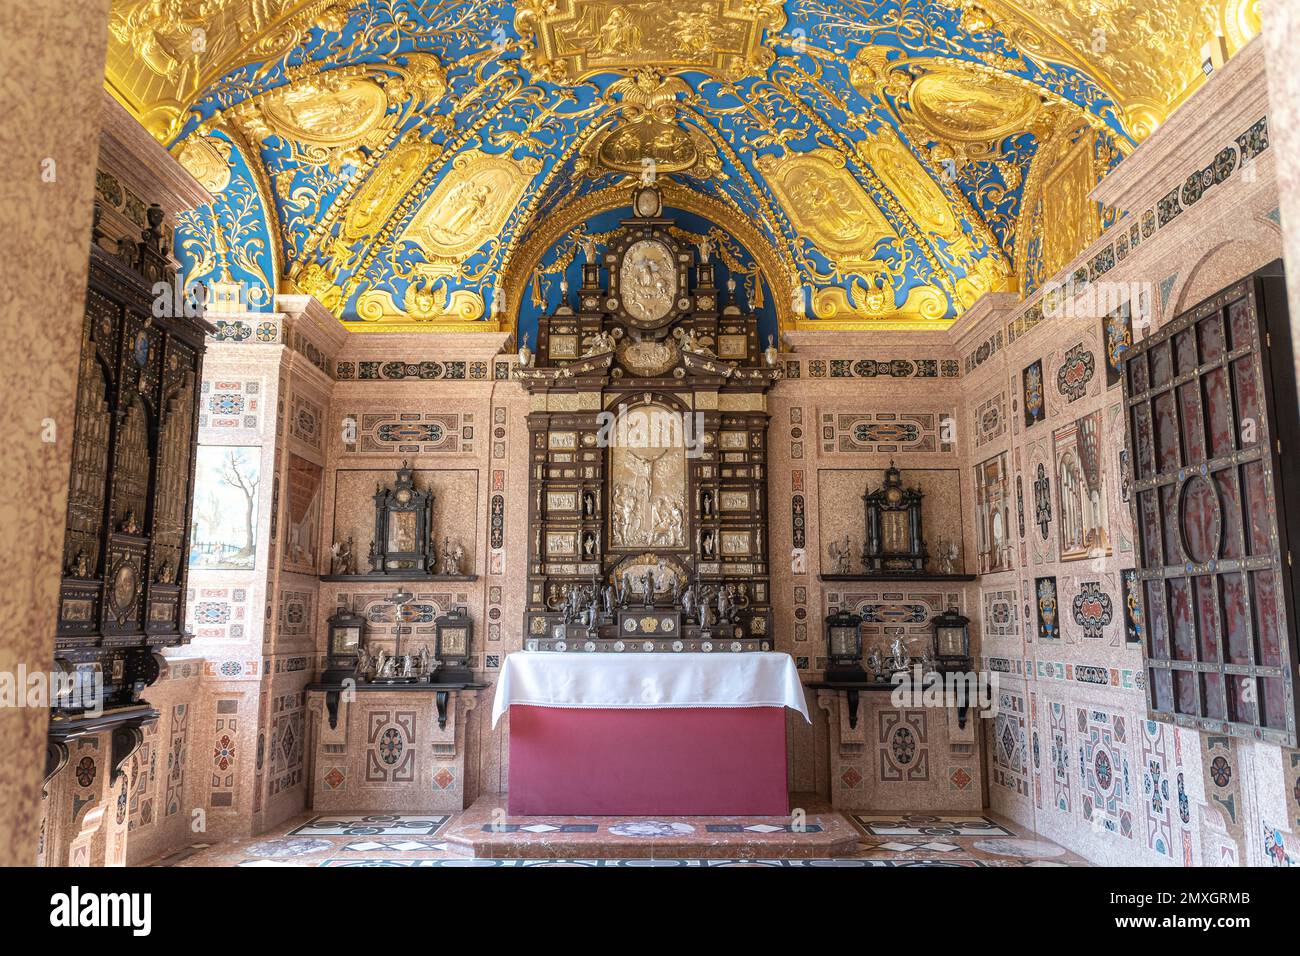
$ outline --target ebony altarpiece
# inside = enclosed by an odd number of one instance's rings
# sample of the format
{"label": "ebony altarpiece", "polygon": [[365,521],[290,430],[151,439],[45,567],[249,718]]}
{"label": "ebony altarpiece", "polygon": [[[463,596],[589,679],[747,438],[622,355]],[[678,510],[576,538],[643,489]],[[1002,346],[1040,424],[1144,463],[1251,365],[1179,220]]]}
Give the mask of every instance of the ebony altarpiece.
{"label": "ebony altarpiece", "polygon": [[204,335],[212,328],[197,315],[199,303],[177,301],[174,264],[166,244],[162,209],[155,204],[147,212],[148,225],[138,242],[108,239],[96,226],[90,258],[77,390],[55,667],[70,678],[64,686],[89,690],[101,680],[103,716],[86,717],[96,702],[78,690],[54,702],[51,726],[52,744],[83,732],[115,727],[129,741],[141,724],[156,715],[138,696],[160,673],[159,649],[185,643],[184,612]]}
{"label": "ebony altarpiece", "polygon": [[767,551],[767,390],[779,374],[773,349],[761,350],[755,314],[742,314],[716,282],[709,241],[684,244],[653,185],[634,189],[633,211],[602,253],[587,239],[576,311],[567,293],[558,309],[539,320],[537,351],[516,374],[531,394],[528,573],[525,648],[560,651],[738,651],[771,649],[772,629]]}

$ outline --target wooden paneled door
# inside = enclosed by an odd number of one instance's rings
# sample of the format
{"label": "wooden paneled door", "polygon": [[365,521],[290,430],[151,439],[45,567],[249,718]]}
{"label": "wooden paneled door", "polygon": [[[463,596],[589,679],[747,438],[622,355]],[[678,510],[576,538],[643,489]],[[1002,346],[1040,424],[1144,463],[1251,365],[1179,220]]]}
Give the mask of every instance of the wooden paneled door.
{"label": "wooden paneled door", "polygon": [[1156,720],[1296,746],[1296,577],[1293,554],[1300,547],[1300,429],[1285,291],[1279,262],[1240,281],[1179,316],[1126,352],[1123,375],[1129,457],[1134,466],[1130,499],[1138,540],[1132,595],[1126,595],[1143,631],[1149,716]]}

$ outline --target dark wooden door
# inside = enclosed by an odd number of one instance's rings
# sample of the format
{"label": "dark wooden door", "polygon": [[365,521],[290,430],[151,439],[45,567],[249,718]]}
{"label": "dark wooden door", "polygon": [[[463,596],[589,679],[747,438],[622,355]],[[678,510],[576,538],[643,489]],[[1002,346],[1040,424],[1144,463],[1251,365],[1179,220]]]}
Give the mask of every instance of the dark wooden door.
{"label": "dark wooden door", "polygon": [[1300,432],[1285,292],[1280,262],[1229,287],[1181,315],[1133,347],[1126,355],[1123,376],[1129,455],[1134,467],[1131,501],[1138,541],[1134,588],[1146,659],[1146,690],[1150,717],[1187,726],[1295,745],[1296,675],[1295,592],[1291,540],[1299,537],[1291,524],[1300,513]]}

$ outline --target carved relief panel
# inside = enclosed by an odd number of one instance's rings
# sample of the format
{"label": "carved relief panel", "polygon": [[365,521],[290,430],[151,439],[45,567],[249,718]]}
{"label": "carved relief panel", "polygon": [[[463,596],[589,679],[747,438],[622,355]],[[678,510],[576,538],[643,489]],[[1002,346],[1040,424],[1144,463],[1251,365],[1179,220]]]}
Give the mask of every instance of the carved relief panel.
{"label": "carved relief panel", "polygon": [[610,446],[610,542],[613,549],[635,549],[653,546],[674,549],[685,548],[687,519],[686,448],[668,433],[679,419],[677,413],[661,404],[651,403],[630,413],[629,441]]}

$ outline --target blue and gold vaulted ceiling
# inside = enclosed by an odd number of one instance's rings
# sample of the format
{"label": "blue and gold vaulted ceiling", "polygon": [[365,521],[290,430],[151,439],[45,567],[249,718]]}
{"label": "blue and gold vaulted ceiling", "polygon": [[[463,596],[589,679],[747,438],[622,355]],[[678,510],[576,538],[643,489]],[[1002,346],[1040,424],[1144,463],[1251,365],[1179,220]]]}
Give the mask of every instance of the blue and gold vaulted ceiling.
{"label": "blue and gold vaulted ceiling", "polygon": [[713,236],[749,305],[767,310],[781,328],[943,327],[989,289],[1033,290],[1097,234],[1109,215],[1086,198],[1092,186],[1199,84],[1205,43],[1233,53],[1259,29],[1258,0],[584,0],[114,0],[106,85],[213,194],[212,204],[180,216],[176,245],[189,279],[242,290],[242,308],[270,309],[274,291],[309,292],[358,330],[506,329],[553,305],[585,234],[600,240],[627,207],[631,182],[653,173],[687,236]]}

